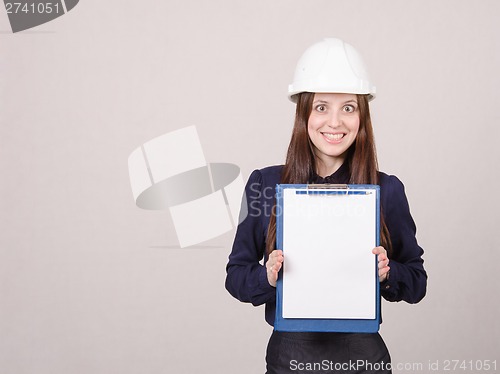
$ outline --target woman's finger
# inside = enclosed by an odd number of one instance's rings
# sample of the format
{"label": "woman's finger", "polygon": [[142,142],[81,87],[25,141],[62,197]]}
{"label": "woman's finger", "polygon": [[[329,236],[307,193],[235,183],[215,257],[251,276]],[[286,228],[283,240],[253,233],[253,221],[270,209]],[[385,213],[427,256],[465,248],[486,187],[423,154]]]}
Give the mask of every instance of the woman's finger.
{"label": "woman's finger", "polygon": [[378,263],[379,267],[383,267],[387,265],[388,264],[388,260],[387,256],[383,255],[379,255],[378,259]]}
{"label": "woman's finger", "polygon": [[378,254],[387,253],[387,252],[384,247],[380,246],[376,247],[372,250],[373,255],[374,254]]}
{"label": "woman's finger", "polygon": [[390,269],[389,267],[385,267],[381,269],[379,269],[379,277],[382,278],[388,273],[389,273]]}

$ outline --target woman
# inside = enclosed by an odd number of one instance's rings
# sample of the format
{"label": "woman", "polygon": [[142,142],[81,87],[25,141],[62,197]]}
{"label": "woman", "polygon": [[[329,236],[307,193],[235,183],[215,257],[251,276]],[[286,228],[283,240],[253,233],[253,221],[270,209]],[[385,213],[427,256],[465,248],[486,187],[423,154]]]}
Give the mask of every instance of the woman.
{"label": "woman", "polygon": [[[410,213],[403,185],[397,178],[378,171],[374,139],[368,103],[375,96],[375,88],[371,85],[360,56],[352,46],[337,39],[326,39],[309,47],[298,62],[293,83],[289,88],[289,99],[297,103],[295,122],[285,165],[269,167],[252,172],[246,187],[248,216],[239,224],[227,267],[226,289],[241,302],[250,302],[255,306],[265,304],[267,323],[274,325],[277,276],[286,257],[280,249],[275,248],[276,236],[276,217],[272,214],[275,204],[274,191],[276,183],[327,183],[380,184],[381,202],[381,245],[371,251],[377,254],[381,295],[388,301],[418,302],[425,296],[427,276],[423,267],[422,250],[417,243],[415,236],[416,228]],[[267,373],[293,373],[302,370],[320,373],[346,372],[353,373],[391,373],[389,352],[379,334],[287,332],[274,331],[267,347]],[[264,266],[260,263],[264,257]]]}

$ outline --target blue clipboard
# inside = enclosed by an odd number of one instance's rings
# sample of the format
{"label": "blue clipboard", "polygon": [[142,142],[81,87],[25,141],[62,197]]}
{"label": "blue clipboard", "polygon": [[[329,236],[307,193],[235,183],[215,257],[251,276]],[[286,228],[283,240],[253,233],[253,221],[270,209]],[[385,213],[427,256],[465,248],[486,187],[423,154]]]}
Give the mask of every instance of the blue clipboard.
{"label": "blue clipboard", "polygon": [[[372,248],[379,245],[380,233],[380,187],[376,185],[337,185],[277,184],[276,191],[277,248],[282,249],[285,259],[277,280],[276,313],[274,329],[278,331],[309,332],[356,332],[373,333],[379,331],[380,319],[380,292],[377,259],[371,252]],[[301,240],[307,243],[312,234],[316,237],[327,236],[319,241],[319,246],[333,248],[325,248],[332,257],[337,253],[352,255],[343,248],[335,248],[337,240],[342,246],[351,242],[343,242],[353,235],[334,234],[337,238],[327,238],[331,230],[327,228],[336,224],[340,231],[356,230],[365,232],[364,239],[372,242],[366,250],[371,258],[364,254],[358,266],[350,257],[346,260],[355,271],[362,275],[363,281],[356,282],[354,295],[361,295],[362,302],[337,286],[337,282],[331,282],[334,271],[325,270],[327,265],[320,262],[318,274],[307,269],[308,265],[307,248],[300,247]],[[307,272],[317,279],[304,281],[303,273]],[[342,285],[347,291],[352,288],[347,280]],[[358,221],[362,221],[364,226],[356,227]],[[373,229],[365,230],[363,228],[374,225]],[[342,267],[346,272],[347,263],[343,263]],[[311,266],[315,267],[319,264],[311,262]],[[341,229],[341,225],[352,225],[347,227]],[[301,266],[305,268],[303,272],[299,270]],[[322,280],[328,278],[328,284]],[[320,290],[326,288],[327,292]]]}

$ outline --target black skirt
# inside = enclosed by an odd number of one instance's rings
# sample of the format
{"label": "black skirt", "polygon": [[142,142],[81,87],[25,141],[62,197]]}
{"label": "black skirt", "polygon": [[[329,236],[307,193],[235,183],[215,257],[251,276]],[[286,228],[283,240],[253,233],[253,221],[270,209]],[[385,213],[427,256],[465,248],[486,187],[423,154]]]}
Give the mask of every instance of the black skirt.
{"label": "black skirt", "polygon": [[384,341],[378,333],[337,333],[281,332],[273,331],[267,349],[266,360],[267,374],[304,373],[343,373],[347,374],[364,373],[392,373],[390,356]]}

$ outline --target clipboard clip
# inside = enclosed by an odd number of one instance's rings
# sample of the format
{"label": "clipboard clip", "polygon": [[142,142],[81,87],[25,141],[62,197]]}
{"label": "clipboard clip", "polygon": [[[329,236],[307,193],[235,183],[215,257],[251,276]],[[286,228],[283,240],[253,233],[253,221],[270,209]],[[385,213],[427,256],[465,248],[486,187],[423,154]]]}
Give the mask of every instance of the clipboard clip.
{"label": "clipboard clip", "polygon": [[347,184],[308,184],[307,187],[307,189],[323,189],[327,188],[346,189],[346,190],[349,188]]}
{"label": "clipboard clip", "polygon": [[312,195],[317,196],[323,195],[332,196],[340,196],[363,195],[371,195],[373,192],[365,190],[352,189],[346,184],[311,184],[307,185],[306,189],[301,191],[297,189],[296,194]]}

